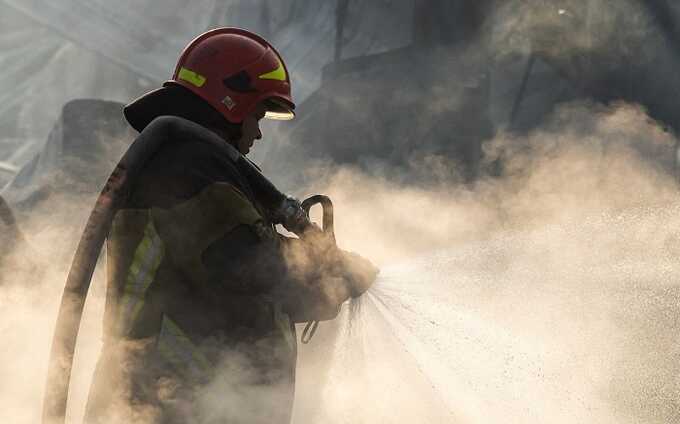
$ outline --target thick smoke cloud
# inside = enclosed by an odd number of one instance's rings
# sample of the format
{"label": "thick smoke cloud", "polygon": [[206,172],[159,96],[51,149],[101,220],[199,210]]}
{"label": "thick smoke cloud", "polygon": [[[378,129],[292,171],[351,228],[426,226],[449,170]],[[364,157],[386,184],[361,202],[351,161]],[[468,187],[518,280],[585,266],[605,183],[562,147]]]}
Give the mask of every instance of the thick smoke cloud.
{"label": "thick smoke cloud", "polygon": [[[678,403],[674,334],[677,235],[680,228],[675,212],[680,208],[675,181],[663,166],[676,140],[647,117],[641,109],[623,104],[607,107],[580,103],[565,106],[543,127],[526,137],[509,141],[501,135],[485,147],[505,159],[504,176],[484,179],[474,186],[452,188],[434,172],[431,187],[407,187],[387,176],[369,176],[352,168],[325,168],[326,175],[312,191],[322,190],[336,200],[339,243],[379,262],[384,271],[374,289],[355,312],[344,311],[337,322],[323,324],[311,345],[301,346],[295,422],[340,422],[351,415],[355,422],[407,422],[422,414],[437,422],[485,422],[511,415],[513,422],[536,422],[549,415],[553,422],[672,422]],[[70,197],[60,208],[72,217],[44,215],[24,227],[37,260],[46,264],[44,277],[29,284],[9,284],[2,288],[3,337],[11,348],[2,351],[3,405],[16,423],[36,421],[56,303],[70,257],[60,246],[72,243],[90,199]],[[84,404],[87,387],[99,348],[100,318],[103,306],[103,277],[100,272],[87,307],[73,386],[71,416],[77,419]],[[247,412],[248,389],[231,398],[230,383],[248,380],[248,372],[234,356],[225,356],[224,369],[215,382],[196,393],[206,412],[205,423],[238,404]],[[120,405],[120,422],[141,422],[154,410]],[[17,281],[27,281],[34,275],[16,274]]]}
{"label": "thick smoke cloud", "polygon": [[607,57],[612,60],[618,56],[635,57],[636,61],[643,61],[650,50],[646,51],[641,47],[659,42],[660,30],[648,7],[642,2],[631,0],[612,2],[601,0],[582,1],[574,0],[516,0],[498,4],[488,21],[488,28],[492,36],[490,41],[495,53],[501,54],[525,51],[529,49],[546,54],[561,56],[577,53],[582,54],[596,53],[600,58]]}
{"label": "thick smoke cloud", "polygon": [[299,417],[339,423],[349,410],[355,422],[410,422],[418,416],[428,417],[427,422],[540,422],[549,417],[551,422],[673,422],[677,419],[677,344],[671,340],[677,329],[672,317],[677,314],[676,256],[679,206],[676,182],[668,170],[676,139],[648,118],[640,108],[623,104],[606,107],[580,103],[563,106],[546,124],[525,138],[499,136],[485,145],[490,157],[501,156],[506,165],[502,177],[484,179],[474,186],[452,188],[434,174],[430,188],[404,186],[388,176],[374,177],[353,169],[336,169],[322,186],[339,203],[337,222],[340,242],[382,262],[382,276],[358,313],[345,315],[345,322],[325,325],[320,331],[329,333],[310,351],[302,349],[303,379],[327,378],[322,389],[303,386],[299,392],[320,404],[299,406]]}

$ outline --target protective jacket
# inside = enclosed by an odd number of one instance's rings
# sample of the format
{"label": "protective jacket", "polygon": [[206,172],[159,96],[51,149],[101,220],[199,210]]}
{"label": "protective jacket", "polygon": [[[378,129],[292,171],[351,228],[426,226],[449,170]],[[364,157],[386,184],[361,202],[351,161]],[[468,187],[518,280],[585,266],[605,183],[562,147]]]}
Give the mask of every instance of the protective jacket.
{"label": "protective jacket", "polygon": [[[316,306],[304,304],[305,292],[314,279],[323,277],[322,267],[308,266],[321,260],[295,240],[285,239],[276,232],[252,188],[231,157],[225,142],[193,139],[185,131],[183,136],[165,140],[162,148],[145,167],[122,209],[115,216],[107,243],[107,264],[108,282],[103,353],[98,364],[88,403],[86,422],[124,422],[134,418],[143,422],[180,422],[289,423],[293,397],[296,355],[295,322],[315,318],[308,313]],[[332,319],[337,310],[325,313]]]}

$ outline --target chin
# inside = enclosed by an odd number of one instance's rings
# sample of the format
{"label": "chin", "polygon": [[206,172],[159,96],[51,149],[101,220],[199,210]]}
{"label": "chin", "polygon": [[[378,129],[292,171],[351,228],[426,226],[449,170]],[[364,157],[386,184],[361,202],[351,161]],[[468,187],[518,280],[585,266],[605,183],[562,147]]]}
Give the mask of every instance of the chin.
{"label": "chin", "polygon": [[237,146],[240,153],[244,155],[250,152],[251,148],[252,148],[252,144],[248,145],[249,144],[240,144]]}

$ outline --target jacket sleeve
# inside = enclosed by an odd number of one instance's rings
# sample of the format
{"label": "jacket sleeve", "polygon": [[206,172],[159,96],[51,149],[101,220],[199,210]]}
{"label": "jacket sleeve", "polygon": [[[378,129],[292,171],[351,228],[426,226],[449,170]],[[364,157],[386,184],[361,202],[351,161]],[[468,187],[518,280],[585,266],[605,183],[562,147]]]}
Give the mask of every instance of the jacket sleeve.
{"label": "jacket sleeve", "polygon": [[214,243],[241,226],[256,228],[263,225],[263,218],[248,199],[232,184],[226,182],[215,182],[205,187],[193,197],[170,208],[152,208],[152,214],[154,223],[165,246],[168,255],[185,279],[197,285],[204,285],[214,277],[214,272],[206,267],[202,259],[203,252]]}
{"label": "jacket sleeve", "polygon": [[[157,208],[152,211],[154,222],[170,258],[185,279],[215,299],[226,299],[250,296],[267,299],[277,304],[297,322],[313,319],[321,320],[334,318],[337,314],[341,303],[347,298],[346,285],[341,277],[335,276],[336,266],[333,262],[333,255],[321,255],[298,240],[286,239],[279,235],[269,226],[253,204],[232,184],[225,182],[217,182],[206,187],[194,197],[171,208],[163,209]],[[333,279],[332,290],[320,290],[321,279]]]}
{"label": "jacket sleeve", "polygon": [[339,311],[340,306],[349,296],[348,285],[342,269],[342,256],[340,251],[330,252],[321,252],[297,239],[288,238],[275,234],[273,237],[253,227],[242,225],[213,243],[203,254],[203,262],[213,274],[213,280],[236,282],[227,288],[236,292],[262,293],[276,301],[294,322],[303,322],[311,320],[326,320],[335,318]]}
{"label": "jacket sleeve", "polygon": [[[216,291],[214,298],[226,299],[228,295],[240,294],[271,298],[287,309],[296,321],[308,319],[326,319],[334,317],[344,298],[342,278],[333,274],[338,269],[337,252],[318,252],[300,241],[281,238],[266,221],[254,203],[254,193],[228,157],[223,157],[215,147],[187,140],[183,142],[172,142],[156,155],[146,169],[145,178],[141,179],[134,200],[135,206],[152,209],[153,220],[166,248],[166,253],[184,280],[205,292]],[[333,290],[319,290],[323,285],[333,287]]]}

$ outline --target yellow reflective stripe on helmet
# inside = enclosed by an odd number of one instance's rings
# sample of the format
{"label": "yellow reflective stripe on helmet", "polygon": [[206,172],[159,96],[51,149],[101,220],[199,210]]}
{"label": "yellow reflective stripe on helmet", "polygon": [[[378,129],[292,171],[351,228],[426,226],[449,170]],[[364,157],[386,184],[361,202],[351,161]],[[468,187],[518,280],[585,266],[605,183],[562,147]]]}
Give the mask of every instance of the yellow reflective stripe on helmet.
{"label": "yellow reflective stripe on helmet", "polygon": [[265,79],[282,81],[286,81],[287,76],[284,68],[280,60],[278,60],[278,67],[272,71],[261,75],[257,78],[261,79]]}
{"label": "yellow reflective stripe on helmet", "polygon": [[184,373],[189,373],[190,377],[198,379],[204,379],[208,377],[211,366],[209,361],[197,347],[174,321],[164,314],[162,321],[161,328],[158,340],[157,347],[160,354],[178,371]]}
{"label": "yellow reflective stripe on helmet", "polygon": [[181,80],[187,81],[195,86],[200,88],[204,85],[206,81],[206,77],[203,76],[195,72],[183,67],[181,67],[177,77]]}
{"label": "yellow reflective stripe on helmet", "polygon": [[164,247],[162,241],[156,231],[153,221],[149,219],[144,231],[144,236],[135,251],[131,266],[128,271],[121,301],[119,305],[119,318],[121,333],[123,334],[127,333],[137,317],[144,304],[144,299],[145,293],[153,281],[162,260],[164,251]]}

